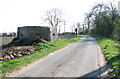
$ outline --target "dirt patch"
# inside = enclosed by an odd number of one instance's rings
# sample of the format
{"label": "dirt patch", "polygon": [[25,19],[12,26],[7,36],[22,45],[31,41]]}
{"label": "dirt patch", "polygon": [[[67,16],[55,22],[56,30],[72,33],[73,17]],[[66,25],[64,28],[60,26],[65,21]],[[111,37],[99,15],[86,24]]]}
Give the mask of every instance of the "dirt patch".
{"label": "dirt patch", "polygon": [[0,61],[7,61],[11,59],[15,59],[28,55],[32,54],[33,52],[37,50],[37,48],[33,46],[11,46],[13,47],[9,47],[2,50],[2,54],[1,55],[3,56],[0,57]]}

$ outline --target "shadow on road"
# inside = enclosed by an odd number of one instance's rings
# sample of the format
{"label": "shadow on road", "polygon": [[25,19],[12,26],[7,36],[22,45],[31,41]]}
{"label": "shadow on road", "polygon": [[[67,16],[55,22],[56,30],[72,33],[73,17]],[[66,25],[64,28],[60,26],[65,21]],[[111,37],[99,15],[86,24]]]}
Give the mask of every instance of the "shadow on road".
{"label": "shadow on road", "polygon": [[93,71],[89,73],[82,76],[80,77],[103,77],[108,75],[101,76],[102,74],[108,70],[108,65],[106,63],[105,65],[96,70]]}
{"label": "shadow on road", "polygon": [[[112,57],[109,61],[108,59],[108,63],[107,63],[103,66],[98,69],[91,72],[82,76],[79,77],[106,77],[113,76],[118,77],[120,74],[120,66],[116,66],[116,68],[114,68],[113,69],[111,64],[114,63],[119,62],[120,56],[120,54],[116,55],[118,56]],[[103,73],[107,71],[109,71],[107,70],[112,68],[113,70],[110,74],[106,74],[108,73],[104,74]]]}

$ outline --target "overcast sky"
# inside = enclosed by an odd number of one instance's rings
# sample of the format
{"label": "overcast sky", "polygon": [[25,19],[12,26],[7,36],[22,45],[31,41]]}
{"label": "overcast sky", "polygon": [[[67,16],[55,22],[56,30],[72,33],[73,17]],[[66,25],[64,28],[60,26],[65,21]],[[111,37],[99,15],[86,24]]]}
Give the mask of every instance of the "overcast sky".
{"label": "overcast sky", "polygon": [[[15,32],[17,31],[17,27],[28,26],[32,26],[32,25],[36,26],[45,25],[47,24],[43,23],[42,18],[45,12],[45,11],[49,10],[53,8],[58,8],[62,10],[62,11],[66,13],[65,14],[64,17],[65,15],[66,25],[66,31],[71,31],[70,26],[74,23],[78,22],[82,23],[84,18],[84,14],[87,12],[89,12],[96,2],[97,3],[103,2],[108,3],[113,0],[0,0],[0,32]],[[114,0],[114,3],[117,6],[119,0]],[[63,31],[62,29],[61,33]]]}

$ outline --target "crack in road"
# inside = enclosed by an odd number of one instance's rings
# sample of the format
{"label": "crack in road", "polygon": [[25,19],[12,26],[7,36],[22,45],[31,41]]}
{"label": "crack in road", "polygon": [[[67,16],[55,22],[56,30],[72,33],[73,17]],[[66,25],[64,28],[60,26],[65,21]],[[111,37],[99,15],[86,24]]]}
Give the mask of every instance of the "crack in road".
{"label": "crack in road", "polygon": [[59,64],[54,71],[52,71],[53,76],[54,76],[56,71],[57,71],[60,66],[62,66],[62,64]]}

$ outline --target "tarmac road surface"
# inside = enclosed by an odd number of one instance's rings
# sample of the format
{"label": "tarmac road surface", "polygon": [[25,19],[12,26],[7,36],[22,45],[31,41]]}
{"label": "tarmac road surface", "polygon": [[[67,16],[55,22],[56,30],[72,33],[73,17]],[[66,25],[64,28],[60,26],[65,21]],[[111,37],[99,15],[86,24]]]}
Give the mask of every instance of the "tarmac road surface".
{"label": "tarmac road surface", "polygon": [[89,36],[83,36],[80,40],[70,45],[63,49],[58,51],[53,55],[49,56],[43,60],[38,62],[38,63],[33,65],[29,68],[27,68],[24,70],[18,72],[13,75],[10,76],[13,77],[95,77],[99,76],[98,65],[98,60],[97,56],[98,52],[95,39]]}

